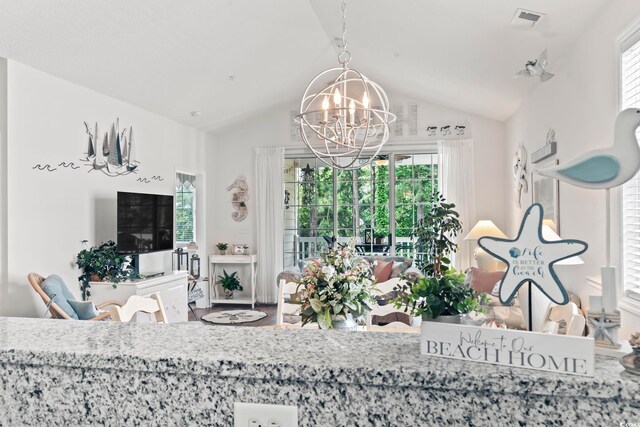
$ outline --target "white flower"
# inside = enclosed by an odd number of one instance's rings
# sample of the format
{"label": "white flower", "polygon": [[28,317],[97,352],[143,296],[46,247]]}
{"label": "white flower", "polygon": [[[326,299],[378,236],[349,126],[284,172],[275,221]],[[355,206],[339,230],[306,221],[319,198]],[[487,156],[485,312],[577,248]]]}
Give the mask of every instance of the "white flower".
{"label": "white flower", "polygon": [[322,272],[326,277],[329,280],[333,278],[335,276],[336,272],[335,268],[333,266],[329,265],[326,265],[322,267]]}

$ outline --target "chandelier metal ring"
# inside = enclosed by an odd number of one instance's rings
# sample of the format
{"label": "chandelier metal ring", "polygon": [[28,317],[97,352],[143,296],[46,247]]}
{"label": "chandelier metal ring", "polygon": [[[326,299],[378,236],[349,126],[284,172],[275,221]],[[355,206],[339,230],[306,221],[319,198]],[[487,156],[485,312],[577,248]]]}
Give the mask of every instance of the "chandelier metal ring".
{"label": "chandelier metal ring", "polygon": [[389,102],[386,94],[380,86],[356,70],[348,68],[352,55],[347,49],[346,2],[342,3],[343,34],[341,50],[338,55],[338,61],[342,67],[327,69],[312,79],[304,93],[296,120],[299,124],[302,140],[315,156],[328,166],[341,169],[354,169],[370,163],[376,158],[389,137],[389,126],[396,118],[389,110]]}

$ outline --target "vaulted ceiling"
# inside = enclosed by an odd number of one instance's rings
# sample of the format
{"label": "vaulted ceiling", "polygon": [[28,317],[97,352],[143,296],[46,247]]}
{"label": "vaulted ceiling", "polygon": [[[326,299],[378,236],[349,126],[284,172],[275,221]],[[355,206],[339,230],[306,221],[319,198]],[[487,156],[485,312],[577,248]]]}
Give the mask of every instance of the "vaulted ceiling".
{"label": "vaulted ceiling", "polygon": [[[212,130],[280,103],[300,98],[309,80],[325,68],[337,66],[335,38],[341,36],[341,4],[340,0],[50,0],[0,0],[0,55],[203,130]],[[348,42],[353,58],[352,66],[380,83],[390,94],[401,94],[499,120],[506,120],[538,83],[532,80],[512,80],[513,73],[548,47],[551,69],[588,25],[593,22],[608,0],[347,0]],[[536,29],[522,29],[508,25],[518,7],[548,14]],[[197,119],[189,114],[195,109],[203,112]]]}

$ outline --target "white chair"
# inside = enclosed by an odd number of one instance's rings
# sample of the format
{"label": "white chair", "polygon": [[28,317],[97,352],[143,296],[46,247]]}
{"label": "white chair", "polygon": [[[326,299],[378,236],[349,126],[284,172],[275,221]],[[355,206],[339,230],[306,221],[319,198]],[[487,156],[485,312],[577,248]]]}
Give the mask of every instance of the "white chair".
{"label": "white chair", "polygon": [[111,318],[113,321],[124,322],[129,322],[137,312],[142,312],[154,315],[156,322],[165,324],[168,323],[167,318],[160,295],[156,294],[153,294],[149,297],[144,297],[136,295],[131,296],[122,307],[115,306],[110,308]]}
{"label": "white chair", "polygon": [[278,289],[277,311],[276,316],[276,325],[284,325],[284,315],[299,315],[300,304],[295,304],[288,302],[291,296],[299,291],[298,284],[294,282],[287,282],[281,279]]}
{"label": "white chair", "polygon": [[[403,308],[396,308],[394,304],[390,301],[385,305],[376,305],[366,317],[366,322],[367,326],[372,326],[374,315],[378,318],[388,316],[397,313],[405,314]],[[376,284],[376,288],[381,295],[391,293],[401,280],[400,278],[392,278],[385,282]],[[383,328],[390,327],[388,328],[407,329],[418,325],[420,322],[414,318],[410,318],[411,324],[409,324],[399,321],[393,321],[379,326]]]}

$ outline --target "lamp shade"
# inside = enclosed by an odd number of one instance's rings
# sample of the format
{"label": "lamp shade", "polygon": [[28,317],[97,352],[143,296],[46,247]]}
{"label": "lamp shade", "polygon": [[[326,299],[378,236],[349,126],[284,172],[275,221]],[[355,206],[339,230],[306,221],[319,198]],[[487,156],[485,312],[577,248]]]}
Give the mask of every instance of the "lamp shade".
{"label": "lamp shade", "polygon": [[[561,240],[561,237],[548,225],[543,222],[542,231],[542,236],[544,240],[549,241],[556,241]],[[578,256],[574,256],[560,261],[554,265],[579,265],[584,264],[584,261]]]}
{"label": "lamp shade", "polygon": [[477,222],[477,223],[467,235],[463,240],[477,240],[483,237],[487,237],[508,238],[491,220],[481,220]]}

